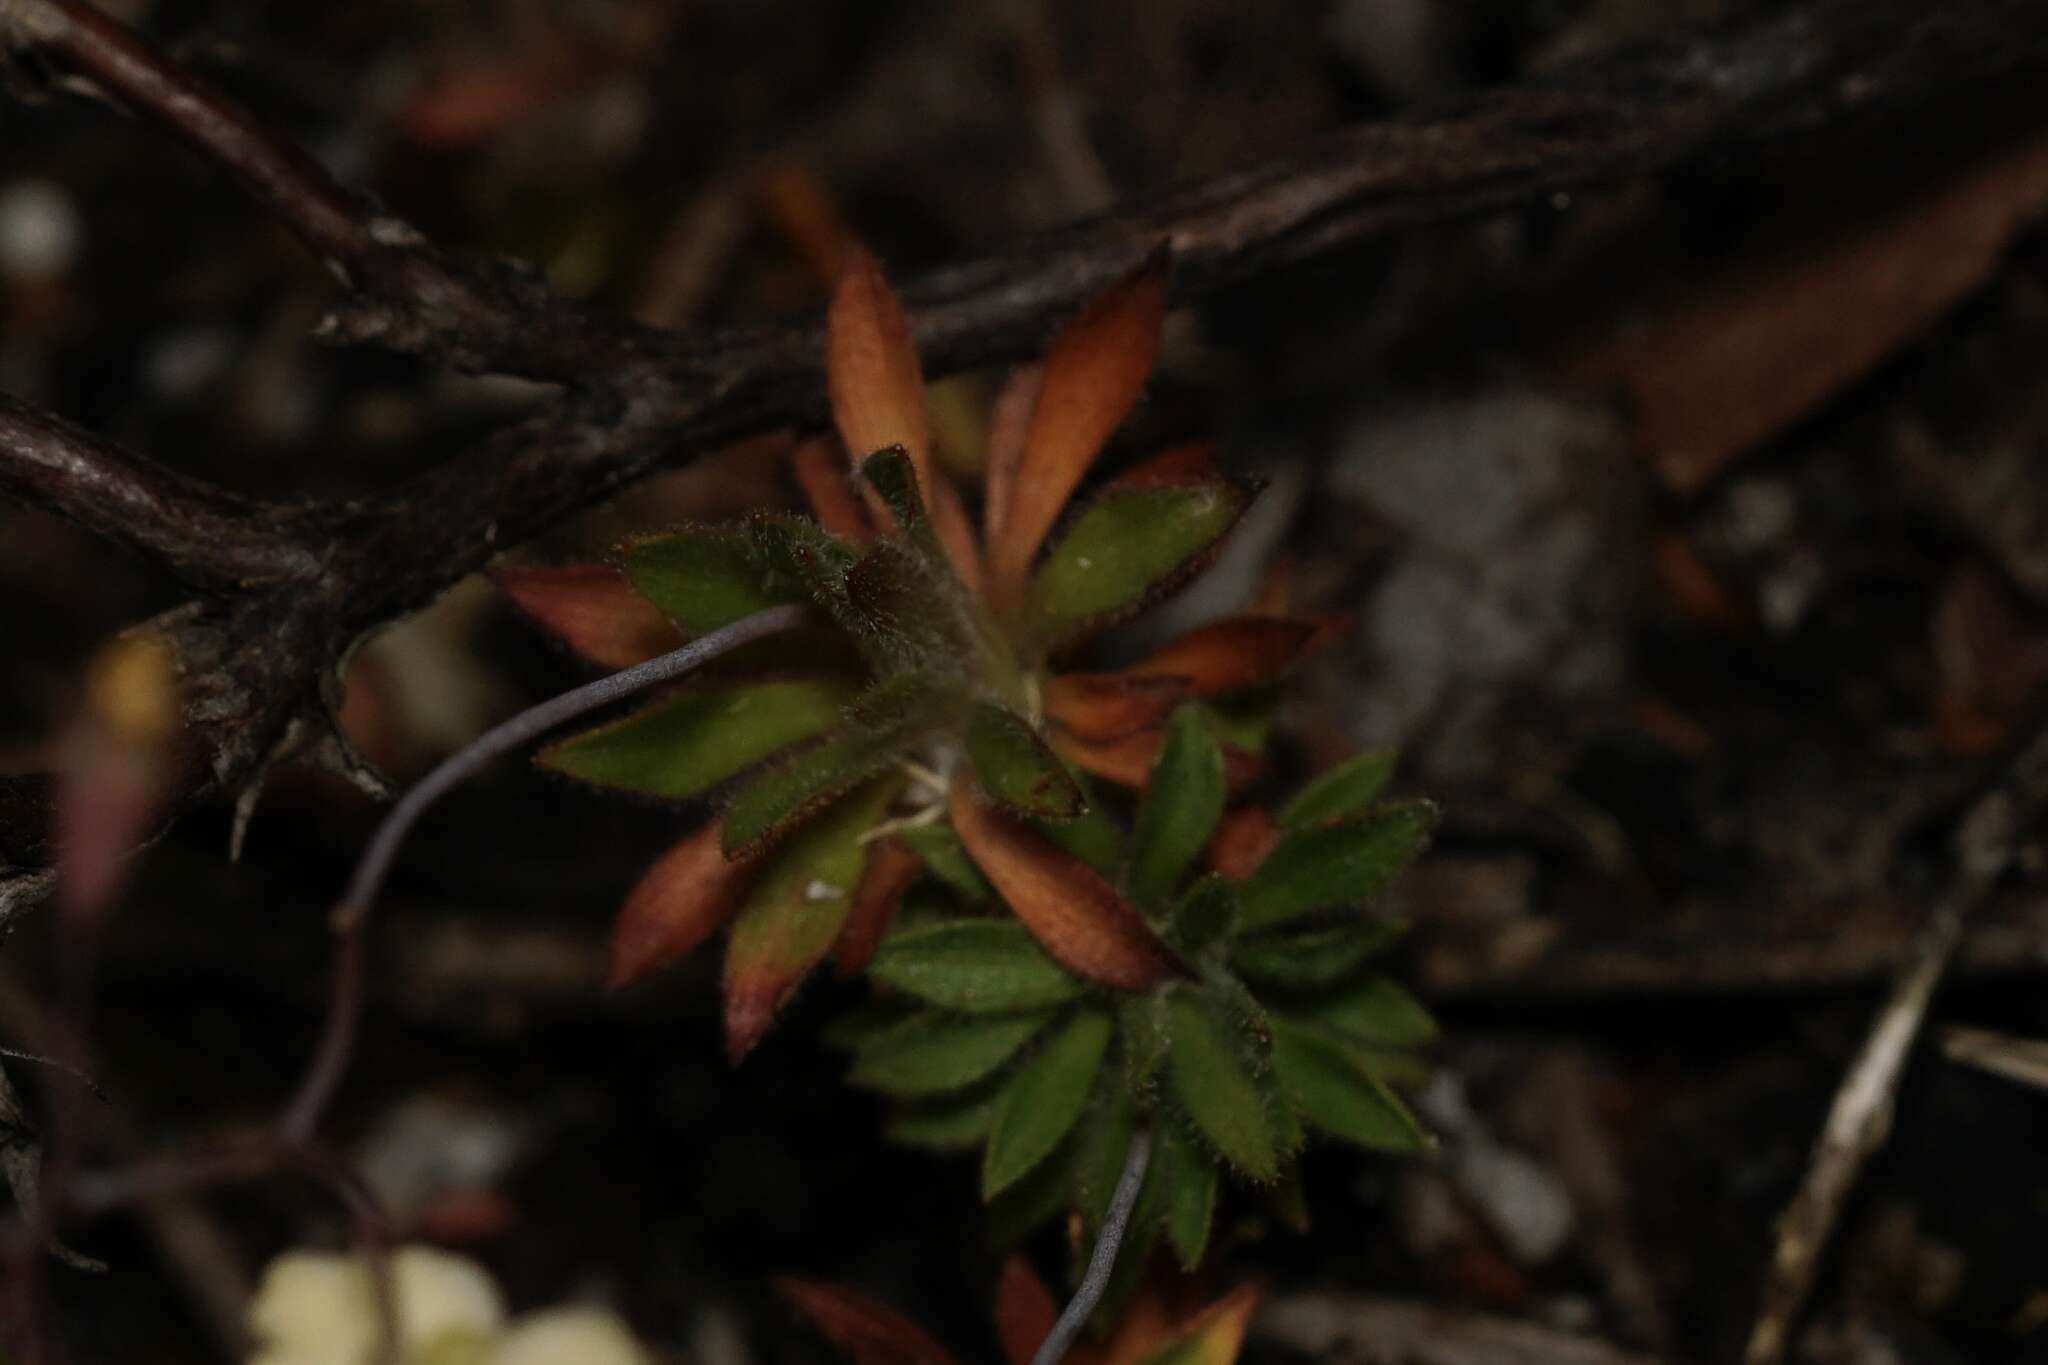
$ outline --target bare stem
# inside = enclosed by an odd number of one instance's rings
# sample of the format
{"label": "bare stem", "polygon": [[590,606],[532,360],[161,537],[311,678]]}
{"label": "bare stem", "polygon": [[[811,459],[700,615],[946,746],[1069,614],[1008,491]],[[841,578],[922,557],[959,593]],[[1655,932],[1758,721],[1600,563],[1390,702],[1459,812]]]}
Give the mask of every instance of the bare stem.
{"label": "bare stem", "polygon": [[1032,1358],[1031,1365],[1058,1365],[1105,1294],[1116,1265],[1117,1257],[1145,1179],[1151,1153],[1152,1138],[1149,1130],[1140,1128],[1134,1135],[1121,1173],[1080,1286]]}
{"label": "bare stem", "polygon": [[521,747],[563,723],[690,672],[742,645],[793,628],[805,619],[805,608],[794,605],[767,608],[701,637],[669,653],[556,696],[494,727],[436,767],[392,808],[366,848],[333,918],[339,940],[325,1028],[300,1089],[280,1121],[280,1131],[291,1141],[304,1141],[312,1134],[348,1067],[363,1007],[366,970],[364,936],[369,915],[388,872],[413,825],[436,800],[505,753]]}

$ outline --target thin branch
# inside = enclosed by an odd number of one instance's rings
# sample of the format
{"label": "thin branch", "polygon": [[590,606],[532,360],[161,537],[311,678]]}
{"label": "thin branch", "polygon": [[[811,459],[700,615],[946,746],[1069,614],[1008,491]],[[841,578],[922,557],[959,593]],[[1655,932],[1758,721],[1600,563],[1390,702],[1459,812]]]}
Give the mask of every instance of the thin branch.
{"label": "thin branch", "polygon": [[[820,320],[686,337],[603,317],[548,295],[535,281],[453,261],[333,182],[308,158],[126,30],[75,0],[0,0],[0,39],[35,45],[76,66],[217,161],[344,275],[369,326],[342,331],[425,352],[447,363],[574,381],[552,410],[498,432],[476,450],[373,503],[300,508],[274,530],[320,560],[316,578],[231,596],[158,623],[182,654],[201,765],[182,794],[184,805],[240,790],[273,756],[294,722],[322,734],[336,666],[364,633],[416,608],[493,557],[649,473],[746,435],[815,419],[822,411]],[[1374,235],[1527,204],[1817,127],[1980,89],[1994,76],[2048,60],[2048,4],[2041,0],[1806,0],[1729,27],[1684,34],[1406,119],[1345,130],[1251,169],[1173,187],[1150,199],[913,282],[907,290],[927,372],[935,376],[1027,354],[1087,297],[1163,246],[1178,303]],[[205,553],[191,529],[92,523],[173,563]],[[20,873],[0,872],[0,903],[26,901],[33,890]],[[0,845],[35,844],[37,835],[8,829]],[[129,510],[146,521],[154,513],[142,497]]]}
{"label": "thin branch", "polygon": [[1861,1049],[1838,1090],[1798,1192],[1779,1219],[1775,1246],[1762,1289],[1760,1310],[1745,1350],[1745,1365],[1774,1365],[1783,1358],[1794,1324],[1811,1291],[1814,1279],[1843,1207],[1865,1164],[1888,1138],[1900,1080],[1925,1013],[1960,940],[1967,917],[1981,904],[2012,863],[2019,835],[2048,802],[2048,726],[2042,726],[2022,748],[1997,785],[1973,802],[1955,829],[1953,877],[1927,919]]}
{"label": "thin branch", "polygon": [[0,392],[0,492],[61,515],[162,565],[188,586],[203,591],[223,591],[316,574],[320,566],[311,548],[293,535],[286,514],[180,474],[117,447],[28,402]]}
{"label": "thin branch", "polygon": [[1058,1365],[1100,1302],[1110,1283],[1119,1251],[1147,1174],[1152,1146],[1151,1131],[1141,1128],[1135,1132],[1082,1282],[1031,1359],[1030,1365]]}
{"label": "thin branch", "polygon": [[434,802],[503,754],[523,746],[565,722],[681,676],[738,647],[797,626],[805,619],[805,608],[793,605],[764,609],[707,634],[675,650],[557,696],[503,722],[445,760],[416,785],[389,812],[363,853],[333,918],[339,943],[326,1023],[306,1076],[278,1126],[288,1139],[302,1142],[312,1134],[345,1073],[358,1029],[365,993],[365,934],[371,911],[391,866],[414,824]]}

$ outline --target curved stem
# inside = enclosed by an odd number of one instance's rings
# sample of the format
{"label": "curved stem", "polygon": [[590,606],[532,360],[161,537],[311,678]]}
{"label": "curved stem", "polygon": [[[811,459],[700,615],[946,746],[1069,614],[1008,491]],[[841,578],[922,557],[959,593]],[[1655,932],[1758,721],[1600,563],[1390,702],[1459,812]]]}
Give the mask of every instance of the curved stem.
{"label": "curved stem", "polygon": [[793,628],[805,619],[805,608],[791,605],[765,609],[703,636],[671,652],[554,697],[494,727],[436,767],[392,808],[368,845],[334,914],[334,928],[339,940],[324,1031],[301,1087],[279,1124],[281,1132],[291,1141],[302,1142],[313,1132],[347,1069],[362,1011],[365,988],[365,926],[382,885],[410,829],[435,801],[504,753],[520,747],[565,722],[682,675],[742,645]]}
{"label": "curved stem", "polygon": [[1031,1365],[1058,1365],[1107,1290],[1122,1242],[1143,1185],[1149,1163],[1152,1139],[1149,1130],[1139,1129],[1134,1135],[1121,1173],[1080,1286],[1032,1358]]}

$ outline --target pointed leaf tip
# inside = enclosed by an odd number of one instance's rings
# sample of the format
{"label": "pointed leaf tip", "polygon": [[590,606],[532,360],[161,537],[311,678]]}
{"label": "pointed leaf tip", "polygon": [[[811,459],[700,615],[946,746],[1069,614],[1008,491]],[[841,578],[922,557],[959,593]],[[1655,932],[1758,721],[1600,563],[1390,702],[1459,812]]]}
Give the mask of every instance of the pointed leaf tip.
{"label": "pointed leaf tip", "polygon": [[1135,909],[1097,872],[1038,833],[987,806],[962,782],[955,782],[949,806],[952,824],[972,857],[1014,913],[1052,956],[1082,977],[1123,990],[1147,991],[1177,973],[1166,949]]}
{"label": "pointed leaf tip", "polygon": [[625,668],[677,648],[683,641],[678,630],[656,605],[638,593],[619,569],[606,563],[557,566],[504,565],[490,571],[491,581],[517,608],[586,659],[611,669]]}
{"label": "pointed leaf tip", "polygon": [[841,439],[854,458],[891,445],[903,446],[923,476],[929,437],[922,379],[908,321],[877,260],[861,246],[849,246],[828,313],[826,366],[831,405]]}
{"label": "pointed leaf tip", "polygon": [[1165,297],[1164,275],[1149,269],[1108,290],[1086,307],[1054,340],[1045,359],[1014,477],[1010,480],[999,538],[990,546],[992,576],[1000,592],[1013,596],[1024,584],[1038,548],[1098,454],[1135,405],[1156,361]]}
{"label": "pointed leaf tip", "polygon": [[707,939],[737,908],[740,895],[754,871],[750,861],[728,861],[722,852],[720,823],[715,821],[671,849],[653,864],[629,893],[616,920],[611,939],[607,987],[617,989],[682,956]]}

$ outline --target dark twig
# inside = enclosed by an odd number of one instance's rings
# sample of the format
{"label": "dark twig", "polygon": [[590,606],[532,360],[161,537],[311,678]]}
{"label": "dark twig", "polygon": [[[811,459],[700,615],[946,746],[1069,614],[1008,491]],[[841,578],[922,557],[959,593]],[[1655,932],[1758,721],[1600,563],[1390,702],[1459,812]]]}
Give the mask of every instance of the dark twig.
{"label": "dark twig", "polygon": [[1135,1132],[1094,1248],[1079,1287],[1031,1359],[1031,1365],[1058,1365],[1106,1292],[1116,1265],[1117,1256],[1147,1174],[1152,1142],[1150,1131],[1142,1128]]}
{"label": "dark twig", "polygon": [[[128,32],[75,0],[0,0],[0,36],[68,61],[229,169],[324,259],[340,263],[355,300],[344,334],[422,350],[449,364],[571,380],[574,389],[546,413],[501,431],[479,449],[373,504],[255,510],[248,522],[274,531],[319,563],[314,577],[231,595],[161,623],[184,662],[203,763],[183,794],[188,802],[239,791],[272,757],[295,721],[309,737],[325,734],[333,668],[362,634],[418,606],[492,557],[647,473],[738,437],[813,418],[821,412],[821,322],[683,337],[596,315],[550,296],[531,280],[453,261],[330,180],[310,160]],[[2041,0],[1806,0],[1732,27],[1681,35],[1419,116],[1347,130],[1251,169],[1171,188],[1153,198],[916,281],[907,289],[927,370],[934,376],[1025,354],[1087,297],[1163,247],[1179,302],[1371,236],[1530,203],[1875,111],[1981,88],[1990,77],[2048,59],[2048,5]],[[174,563],[202,558],[201,536],[172,524],[132,526],[101,527]],[[111,461],[95,446],[81,456],[107,473],[123,517],[156,518],[151,498],[123,486],[139,461]],[[0,873],[0,905],[28,899],[27,873]],[[0,473],[0,486],[37,492],[29,475]],[[8,829],[0,846],[38,842]]]}
{"label": "dark twig", "polygon": [[440,797],[475,774],[500,755],[519,748],[565,722],[685,674],[740,646],[799,625],[805,618],[805,608],[795,605],[767,608],[703,636],[671,652],[558,695],[499,724],[445,760],[416,785],[387,814],[361,858],[334,916],[339,942],[326,1024],[302,1085],[278,1126],[289,1141],[304,1141],[312,1134],[346,1071],[362,1010],[365,990],[365,927],[386,875],[416,820]]}

